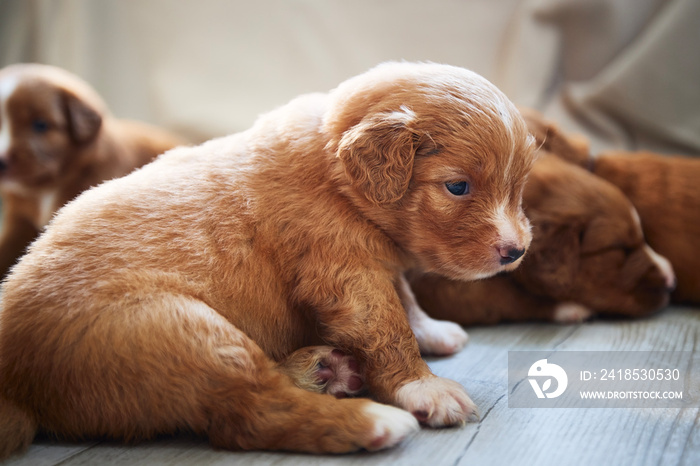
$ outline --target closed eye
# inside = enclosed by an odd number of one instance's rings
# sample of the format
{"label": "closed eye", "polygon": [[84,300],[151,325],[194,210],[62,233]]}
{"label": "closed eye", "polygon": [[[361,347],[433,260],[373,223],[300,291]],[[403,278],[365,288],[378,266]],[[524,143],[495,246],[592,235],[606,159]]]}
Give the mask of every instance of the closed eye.
{"label": "closed eye", "polygon": [[594,250],[587,251],[582,254],[584,256],[593,256],[597,255],[611,252],[615,251],[622,252],[626,258],[636,251],[637,247],[632,247],[624,246],[617,244],[609,246],[606,247],[598,248]]}
{"label": "closed eye", "polygon": [[451,182],[445,183],[446,189],[453,195],[458,196],[462,196],[470,193],[470,188],[469,183],[465,181],[458,181],[456,182]]}

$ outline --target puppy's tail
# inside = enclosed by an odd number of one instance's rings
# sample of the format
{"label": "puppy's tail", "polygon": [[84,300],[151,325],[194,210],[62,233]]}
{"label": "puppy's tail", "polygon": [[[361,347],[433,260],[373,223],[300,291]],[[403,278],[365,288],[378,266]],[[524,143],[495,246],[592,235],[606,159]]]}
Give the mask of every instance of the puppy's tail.
{"label": "puppy's tail", "polygon": [[25,450],[32,442],[35,436],[37,429],[36,421],[26,412],[13,403],[0,396],[0,462],[15,453]]}

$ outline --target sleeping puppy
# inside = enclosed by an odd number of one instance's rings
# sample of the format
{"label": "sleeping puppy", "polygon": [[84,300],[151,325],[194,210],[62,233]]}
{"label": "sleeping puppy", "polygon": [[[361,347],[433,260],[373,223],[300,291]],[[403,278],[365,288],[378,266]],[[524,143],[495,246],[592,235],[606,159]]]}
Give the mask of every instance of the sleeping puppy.
{"label": "sleeping puppy", "polygon": [[0,69],[0,192],[3,214],[0,236],[0,277],[4,274],[49,221],[55,211],[84,190],[105,180],[121,176],[150,161],[157,155],[184,142],[177,137],[157,128],[145,124],[115,119],[110,116],[105,105],[93,89],[77,77],[63,70],[45,65],[21,64]]}
{"label": "sleeping puppy", "polygon": [[700,239],[700,187],[697,182],[700,177],[700,159],[679,156],[667,156],[645,152],[608,151],[592,158],[585,138],[564,133],[554,124],[532,110],[524,110],[523,114],[533,134],[538,141],[557,155],[589,170],[620,188],[635,207],[640,217],[646,239],[652,247],[671,262],[677,277],[677,286],[671,297],[674,302],[700,304],[700,271],[694,258],[687,252],[693,250]]}
{"label": "sleeping puppy", "polygon": [[[438,64],[388,63],[345,82],[328,94],[305,95],[260,118],[250,130],[195,147],[174,149],[134,173],[91,189],[63,208],[12,271],[3,287],[0,322],[0,451],[5,455],[31,442],[37,428],[63,438],[147,438],[184,429],[208,437],[213,445],[224,448],[336,452],[390,447],[418,428],[416,418],[430,427],[454,425],[478,418],[475,407],[460,384],[433,375],[421,357],[404,308],[405,270],[416,267],[465,281],[516,268],[531,240],[530,227],[521,207],[521,193],[533,160],[533,140],[516,108],[490,82],[464,69]],[[302,390],[275,365],[295,351],[317,344],[333,346],[363,365],[366,384],[374,399],[342,399]]]}
{"label": "sleeping puppy", "polygon": [[652,247],[671,262],[676,273],[677,286],[672,295],[672,301],[682,303],[700,303],[700,269],[696,262],[688,252],[695,249],[700,238],[700,159],[677,156],[666,156],[643,152],[630,152],[614,151],[602,153],[595,157],[592,167],[594,173],[619,187],[635,206],[639,214],[646,239]]}
{"label": "sleeping puppy", "polygon": [[521,266],[514,272],[471,283],[448,280],[434,275],[413,277],[411,283],[419,304],[433,317],[452,320],[464,325],[490,324],[502,321],[541,320],[568,322],[583,320],[595,314],[645,315],[666,306],[675,281],[673,271],[668,261],[652,250],[645,242],[638,216],[628,199],[613,185],[553,155],[543,155],[535,164],[527,182],[523,198],[524,209],[533,226],[533,239],[530,249]]}

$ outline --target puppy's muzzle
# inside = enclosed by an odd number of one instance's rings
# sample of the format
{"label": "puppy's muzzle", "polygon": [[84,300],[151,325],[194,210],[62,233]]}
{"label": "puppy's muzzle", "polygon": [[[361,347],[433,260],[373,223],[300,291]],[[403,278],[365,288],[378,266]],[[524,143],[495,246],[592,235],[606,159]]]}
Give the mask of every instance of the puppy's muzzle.
{"label": "puppy's muzzle", "polygon": [[500,257],[500,265],[506,265],[515,262],[525,254],[525,249],[509,246],[503,247],[497,247]]}

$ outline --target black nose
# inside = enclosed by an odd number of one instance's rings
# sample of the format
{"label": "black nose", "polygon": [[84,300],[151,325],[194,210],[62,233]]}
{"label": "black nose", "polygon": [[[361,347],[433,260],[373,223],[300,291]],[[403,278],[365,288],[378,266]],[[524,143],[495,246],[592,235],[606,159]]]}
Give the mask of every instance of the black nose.
{"label": "black nose", "polygon": [[7,168],[7,163],[5,159],[4,158],[0,158],[0,172],[2,172],[6,170]]}
{"label": "black nose", "polygon": [[525,254],[525,249],[519,249],[510,247],[512,248],[498,248],[501,257],[500,261],[501,265],[506,265],[516,261]]}

